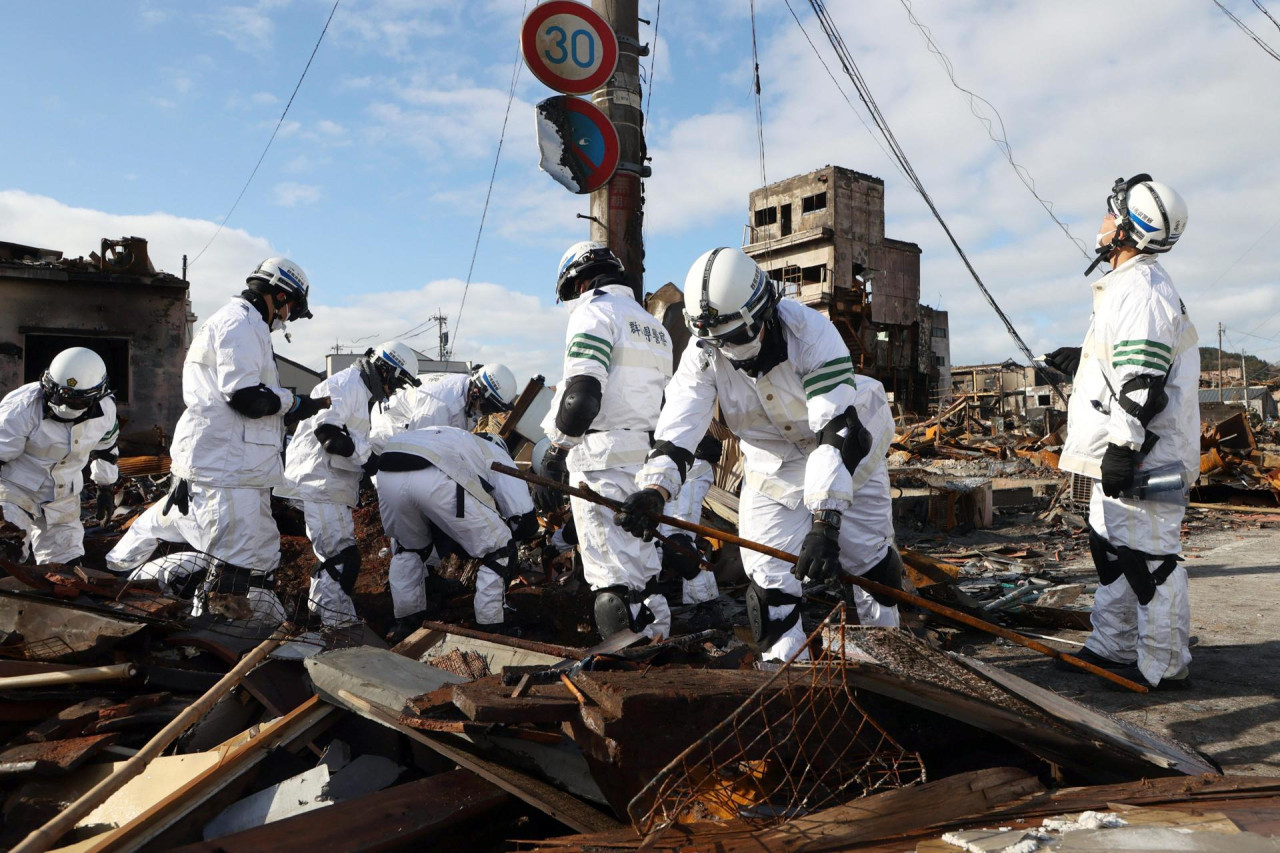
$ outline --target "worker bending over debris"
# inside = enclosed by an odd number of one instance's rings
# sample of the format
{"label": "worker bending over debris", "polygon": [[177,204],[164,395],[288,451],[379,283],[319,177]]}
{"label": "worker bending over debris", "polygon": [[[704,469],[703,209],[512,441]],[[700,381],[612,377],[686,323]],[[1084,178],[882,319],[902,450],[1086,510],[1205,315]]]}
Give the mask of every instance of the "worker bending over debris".
{"label": "worker bending over debris", "polygon": [[[700,537],[696,541],[690,533],[664,524],[657,529],[668,541],[660,544],[662,566],[665,571],[682,579],[682,604],[697,606],[692,626],[694,630],[704,630],[720,623],[720,612],[716,604],[719,594],[715,573],[704,568],[701,556],[709,550],[705,540]],[[692,463],[687,470],[684,484],[663,510],[665,515],[700,525],[702,504],[714,480],[715,466],[719,463],[723,450],[722,442],[708,432],[696,446]]]}
{"label": "worker bending over debris", "polygon": [[0,519],[24,531],[22,560],[32,553],[36,563],[78,564],[85,555],[79,498],[84,485],[82,471],[88,463],[93,481],[99,486],[100,515],[110,515],[111,489],[118,478],[118,424],[115,404],[110,392],[106,367],[101,357],[85,347],[72,347],[56,355],[39,381],[22,385],[0,399]]}
{"label": "worker bending over debris", "polygon": [[[422,588],[423,561],[433,547],[446,556],[454,554],[481,560],[475,584],[474,613],[478,629],[493,633],[504,633],[505,586],[518,573],[518,544],[536,536],[539,526],[527,485],[518,479],[495,474],[490,467],[495,462],[514,467],[504,442],[494,434],[476,434],[444,425],[401,433],[390,438],[379,460],[378,491],[380,513],[385,532],[418,561],[418,589]],[[427,605],[424,599],[418,613],[398,619],[389,641],[396,642],[420,626]]]}
{"label": "worker bending over debris", "polygon": [[285,614],[274,592],[274,573],[280,558],[280,536],[270,508],[271,489],[283,483],[281,458],[287,417],[306,420],[327,405],[323,400],[302,396],[280,386],[270,334],[285,327],[285,321],[309,318],[309,284],[301,268],[283,257],[264,260],[247,278],[248,287],[202,324],[190,346],[183,366],[183,393],[186,409],[178,421],[172,444],[173,504],[182,514],[194,516],[195,548],[216,560],[203,582],[203,588],[217,593],[248,598],[258,619],[273,621]]}
{"label": "worker bending over debris", "polygon": [[[635,480],[641,488],[627,497],[618,522],[635,535],[648,537],[667,500],[679,494],[695,460],[694,452],[717,407],[730,430],[740,438],[745,471],[739,506],[739,532],[742,537],[800,555],[794,568],[779,559],[743,550],[744,566],[752,581],[747,593],[747,608],[754,638],[768,660],[786,660],[801,649],[805,639],[799,609],[804,579],[835,580],[841,570],[901,589],[903,564],[894,546],[886,452],[892,437],[892,421],[883,387],[874,380],[854,374],[850,354],[830,319],[792,299],[782,299],[765,271],[739,249],[719,248],[703,254],[692,266],[685,281],[685,319],[694,337],[668,387],[648,461]],[[879,600],[855,587],[853,594],[861,624],[897,627],[899,614],[892,599]]]}
{"label": "worker bending over debris", "polygon": [[[372,444],[381,449],[393,435],[434,426],[446,426],[469,431],[475,428],[480,417],[510,410],[517,394],[515,377],[504,364],[477,365],[469,374],[427,374],[418,387],[404,389],[373,413]],[[388,533],[392,555],[388,573],[394,618],[416,627],[446,596],[464,591],[460,584],[445,579],[436,570],[440,564],[440,551],[431,549],[429,541],[414,547],[418,553],[409,552]]]}
{"label": "worker bending over debris", "polygon": [[[634,488],[635,477],[644,462],[661,405],[663,389],[672,374],[673,346],[664,328],[638,303],[639,295],[625,282],[623,265],[613,252],[600,242],[578,242],[565,253],[558,268],[557,295],[570,309],[562,380],[542,428],[553,444],[543,462],[550,478],[585,485],[606,498],[621,499]],[[624,629],[642,632],[653,638],[670,636],[670,610],[656,583],[661,566],[655,544],[628,536],[604,507],[575,497],[570,500],[586,581],[595,593],[594,618],[601,636],[606,639]]]}
{"label": "worker bending over debris", "polygon": [[[1095,479],[1089,509],[1089,542],[1100,581],[1091,617],[1093,629],[1079,657],[1112,670],[1136,665],[1142,676],[1157,690],[1189,686],[1190,611],[1186,571],[1180,564],[1180,533],[1187,500],[1185,489],[1199,472],[1198,337],[1182,301],[1156,255],[1170,251],[1183,233],[1187,218],[1187,205],[1173,189],[1142,174],[1115,182],[1098,235],[1098,256],[1085,275],[1106,260],[1112,270],[1092,285],[1093,316],[1081,348],[1062,347],[1046,359],[1051,366],[1075,378],[1068,410],[1068,433],[1059,468]],[[1154,473],[1164,473],[1175,487],[1163,493],[1136,494],[1135,483]]]}
{"label": "worker bending over debris", "polygon": [[285,454],[284,485],[274,491],[280,497],[301,500],[307,533],[318,561],[312,574],[307,603],[325,627],[339,627],[359,621],[351,596],[361,565],[361,554],[356,544],[353,508],[358,504],[361,476],[377,472],[378,456],[370,442],[371,412],[403,389],[419,386],[417,356],[406,343],[391,340],[370,350],[349,367],[320,382],[311,392],[311,398],[330,398],[331,405],[299,423]]}

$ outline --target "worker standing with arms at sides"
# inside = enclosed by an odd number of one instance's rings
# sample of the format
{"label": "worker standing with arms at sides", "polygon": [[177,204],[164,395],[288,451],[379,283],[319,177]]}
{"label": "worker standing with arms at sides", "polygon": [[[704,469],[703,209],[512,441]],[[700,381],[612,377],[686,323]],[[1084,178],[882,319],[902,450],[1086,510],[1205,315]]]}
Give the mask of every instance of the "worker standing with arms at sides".
{"label": "worker standing with arms at sides", "polygon": [[[800,555],[796,565],[744,549],[744,566],[752,581],[746,597],[753,637],[767,660],[789,660],[805,642],[799,611],[803,579],[835,580],[842,571],[901,589],[903,564],[895,548],[885,454],[892,437],[892,419],[882,385],[871,378],[855,375],[847,347],[828,318],[792,299],[779,299],[775,283],[749,256],[737,249],[721,248],[703,254],[692,265],[685,282],[685,320],[694,336],[666,392],[653,450],[617,518],[634,536],[650,536],[656,513],[684,487],[698,442],[708,429],[717,406],[728,427],[740,439],[745,474],[739,504],[739,532],[744,538]],[[861,624],[897,627],[899,614],[892,599],[880,600],[855,587],[853,594]]]}
{"label": "worker standing with arms at sides", "polygon": [[[557,274],[557,297],[570,308],[563,376],[542,428],[553,444],[542,462],[549,477],[577,485],[581,482],[606,498],[621,499],[633,489],[635,477],[644,462],[661,405],[663,389],[672,374],[673,346],[664,328],[639,304],[640,296],[625,282],[623,266],[615,254],[603,244],[583,241],[572,246],[562,258]],[[670,636],[670,608],[655,584],[661,562],[654,543],[633,538],[615,523],[611,512],[596,504],[572,497],[571,504],[585,579],[595,593],[593,618],[603,639],[629,628],[655,638]]]}
{"label": "worker standing with arms at sides", "polygon": [[247,288],[202,323],[188,351],[183,368],[183,395],[186,408],[178,422],[172,444],[173,506],[194,517],[195,548],[217,561],[202,584],[207,591],[247,598],[257,620],[274,621],[285,614],[274,592],[274,573],[280,558],[279,532],[270,510],[271,489],[283,483],[282,455],[286,418],[307,419],[326,405],[324,401],[296,394],[280,385],[270,335],[291,320],[309,319],[309,282],[300,266],[283,257],[265,259],[247,278]]}
{"label": "worker standing with arms at sides", "polygon": [[[110,488],[117,480],[119,426],[104,361],[95,351],[75,346],[56,355],[39,381],[22,385],[0,400],[0,519],[22,529],[24,536],[23,551],[32,553],[37,564],[52,563],[79,564],[84,555],[80,494],[83,488],[82,471],[88,463],[94,482],[99,485],[99,500],[111,504]],[[105,505],[98,515],[110,514]]]}
{"label": "worker standing with arms at sides", "polygon": [[[1179,295],[1157,257],[1173,248],[1185,229],[1188,206],[1173,189],[1142,174],[1114,184],[1097,240],[1098,256],[1085,275],[1106,261],[1111,271],[1092,284],[1093,316],[1082,347],[1063,347],[1046,358],[1049,365],[1075,378],[1068,408],[1068,433],[1059,468],[1094,479],[1089,508],[1089,543],[1100,581],[1091,617],[1093,629],[1079,657],[1112,670],[1135,667],[1155,690],[1189,687],[1190,608],[1186,570],[1181,566],[1181,526],[1187,503],[1185,488],[1198,476],[1200,460],[1199,378],[1200,366],[1197,334]],[[1175,487],[1161,493],[1136,494],[1134,484],[1156,472]]]}
{"label": "worker standing with arms at sides", "polygon": [[406,388],[418,386],[418,360],[412,349],[401,341],[388,341],[369,351],[354,364],[319,383],[310,393],[313,398],[329,398],[332,404],[299,424],[285,454],[284,485],[274,490],[277,495],[302,501],[307,534],[317,559],[310,583],[308,601],[311,611],[319,615],[325,628],[339,628],[359,621],[351,596],[361,565],[361,554],[356,544],[353,508],[358,504],[361,476],[376,473],[378,457],[370,443],[370,418],[373,408]]}

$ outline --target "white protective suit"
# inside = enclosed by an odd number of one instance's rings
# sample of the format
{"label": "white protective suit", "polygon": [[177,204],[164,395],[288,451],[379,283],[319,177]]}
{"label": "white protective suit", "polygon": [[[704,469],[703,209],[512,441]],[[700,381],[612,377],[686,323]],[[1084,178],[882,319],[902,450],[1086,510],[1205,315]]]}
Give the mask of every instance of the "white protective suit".
{"label": "white protective suit", "polygon": [[[466,415],[466,401],[469,388],[469,375],[437,373],[420,376],[422,387],[399,390],[387,404],[379,407],[373,412],[371,441],[378,453],[393,435],[434,426],[446,426],[469,431],[475,427],[475,421]],[[394,616],[401,619],[427,609],[426,583],[428,570],[440,566],[440,554],[432,549],[429,535],[426,542],[409,552],[388,533],[392,552],[388,574]]]}
{"label": "white protective suit", "polygon": [[[378,477],[379,506],[385,531],[405,550],[401,554],[419,557],[426,547],[449,548],[442,539],[452,540],[466,555],[483,560],[476,581],[474,611],[477,624],[490,626],[504,622],[506,580],[494,567],[510,572],[517,568],[508,562],[515,559],[511,524],[534,508],[526,483],[491,470],[492,462],[515,466],[510,456],[495,444],[464,430],[442,425],[398,434],[388,441],[383,455],[398,453],[418,457],[429,463],[421,469],[405,471],[381,470]],[[426,606],[422,606],[396,616],[410,615]]]}
{"label": "white protective suit", "polygon": [[[210,316],[198,330],[185,359],[183,371],[183,395],[186,408],[177,425],[172,445],[172,474],[191,483],[190,511],[195,516],[199,539],[192,543],[198,550],[259,576],[269,576],[279,564],[279,533],[270,511],[271,489],[282,484],[283,414],[294,405],[294,393],[280,386],[268,326],[257,309],[244,298],[237,297]],[[279,413],[259,418],[245,417],[230,406],[232,393],[263,384],[281,400]]]}
{"label": "white protective suit", "polygon": [[94,482],[105,487],[114,484],[118,478],[116,445],[119,433],[114,400],[107,396],[87,409],[83,420],[65,422],[55,419],[47,409],[39,381],[17,387],[0,401],[0,516],[25,531],[24,547],[32,552],[37,563],[65,563],[83,556],[83,527],[80,516],[80,494],[83,488],[82,469],[89,463]]}
{"label": "white protective suit", "polygon": [[[1167,273],[1153,255],[1139,255],[1093,283],[1093,316],[1085,339],[1069,405],[1068,433],[1059,468],[1099,480],[1100,463],[1109,442],[1139,450],[1150,432],[1160,437],[1139,464],[1140,472],[1177,464],[1187,472],[1185,482],[1192,482],[1200,469],[1198,386],[1200,367],[1197,333]],[[1085,644],[1087,649],[1110,660],[1136,664],[1149,683],[1186,677],[1191,656],[1189,650],[1190,614],[1186,571],[1179,563],[1156,589],[1154,599],[1142,606],[1127,579],[1122,576],[1099,586],[1092,614],[1093,631]],[[1186,503],[1105,497],[1099,482],[1094,484],[1088,516],[1093,533],[1112,547],[1125,547],[1147,555],[1146,566],[1157,578],[1167,558],[1181,554],[1180,533]],[[1126,383],[1142,374],[1167,377],[1168,403],[1145,427],[1116,400]],[[1146,401],[1147,390],[1136,390],[1130,395],[1139,405]],[[1117,561],[1115,553],[1106,555],[1109,564]]]}
{"label": "white protective suit", "polygon": [[[798,554],[817,510],[837,510],[843,514],[839,538],[840,564],[845,571],[860,576],[878,564],[894,543],[886,455],[894,429],[883,386],[876,380],[854,374],[848,349],[828,318],[794,300],[782,299],[776,307],[788,357],[765,375],[753,378],[713,348],[691,342],[666,392],[666,400],[655,434],[655,444],[669,441],[691,454],[709,426],[717,405],[728,427],[740,439],[745,475],[739,501],[739,534],[745,538]],[[816,433],[851,406],[855,407],[862,424],[872,436],[872,449],[851,474],[836,447],[820,444]],[[744,570],[758,587],[798,597],[803,591],[788,562],[743,549]],[[658,485],[677,495],[682,488],[678,466],[668,455],[654,455],[636,479],[637,486]],[[898,612],[857,589],[853,590],[860,621],[865,625],[897,627]],[[787,660],[804,644],[805,636],[798,620],[765,652],[765,659]],[[790,617],[794,603],[768,606],[770,621]]]}
{"label": "white protective suit", "polygon": [[[705,459],[695,459],[686,472],[685,482],[677,494],[665,505],[664,514],[690,523],[701,523],[701,510],[704,499],[714,481],[714,468]],[[682,604],[694,604],[715,600],[719,595],[715,574],[705,568],[693,580],[682,580]],[[665,536],[686,532],[665,524],[659,526],[659,532]]]}
{"label": "white protective suit", "polygon": [[[309,394],[313,398],[330,397],[331,405],[299,423],[285,454],[284,484],[274,490],[277,496],[302,501],[306,531],[318,561],[311,578],[308,599],[309,608],[320,616],[323,625],[335,627],[359,621],[351,595],[360,566],[352,509],[357,505],[363,468],[373,452],[370,442],[371,410],[376,401],[369,387],[371,381],[381,392],[381,381],[367,359],[363,359],[321,382]],[[355,450],[351,457],[327,453],[314,431],[326,423],[347,432]]]}
{"label": "white protective suit", "polygon": [[[620,283],[598,287],[573,301],[567,332],[563,376],[549,413],[540,426],[555,445],[570,448],[566,461],[572,485],[583,483],[605,497],[621,501],[634,490],[635,479],[648,453],[665,386],[672,374],[673,345],[664,327],[637,302],[630,287]],[[570,498],[586,580],[595,592],[610,587],[625,587],[633,619],[644,604],[655,618],[642,632],[652,637],[670,636],[670,609],[663,595],[646,593],[660,570],[660,558],[655,543],[638,539],[613,523],[613,510],[576,498]],[[568,436],[555,426],[561,400],[570,377],[591,376],[600,382],[602,398],[599,411],[584,436]]]}
{"label": "white protective suit", "polygon": [[162,499],[149,507],[133,521],[118,542],[107,554],[105,560],[108,569],[118,573],[131,572],[149,561],[161,542],[193,544],[199,537],[200,533],[193,514],[184,515],[175,508],[170,508],[169,512],[164,512],[166,499]]}

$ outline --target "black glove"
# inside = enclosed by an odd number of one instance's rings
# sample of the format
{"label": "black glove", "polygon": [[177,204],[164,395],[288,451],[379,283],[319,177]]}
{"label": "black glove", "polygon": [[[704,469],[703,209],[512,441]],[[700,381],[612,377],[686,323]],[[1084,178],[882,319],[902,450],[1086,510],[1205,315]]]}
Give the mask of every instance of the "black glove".
{"label": "black glove", "polygon": [[114,513],[116,507],[114,489],[110,486],[99,485],[97,490],[96,509],[95,514],[98,521],[104,525],[109,523]]}
{"label": "black glove", "polygon": [[654,488],[645,487],[629,495],[623,502],[622,508],[615,514],[614,521],[625,530],[647,542],[651,541],[658,523],[656,516],[660,514],[666,502],[661,493]]}
{"label": "black glove", "polygon": [[329,408],[331,401],[330,397],[314,398],[307,396],[297,396],[296,401],[296,407],[288,413],[291,418],[299,421],[311,417],[323,409]]}
{"label": "black glove", "polygon": [[1079,366],[1081,355],[1081,347],[1061,347],[1044,357],[1045,363],[1050,367],[1068,376],[1074,376]]}
{"label": "black glove", "polygon": [[[553,445],[544,455],[542,467],[544,477],[567,484],[569,480],[566,458],[567,450]],[[565,493],[548,486],[536,485],[531,492],[536,508],[545,513],[551,513],[562,507],[567,497]]]}
{"label": "black glove", "polygon": [[540,530],[540,526],[536,511],[530,511],[507,520],[512,533],[512,539],[518,542],[526,542],[536,537]]}
{"label": "black glove", "polygon": [[189,503],[190,499],[189,482],[183,479],[175,479],[167,498],[162,508],[162,514],[167,515],[171,508],[176,507],[181,515],[189,515]]}
{"label": "black glove", "polygon": [[355,444],[346,427],[342,427],[329,423],[325,423],[316,427],[314,431],[317,439],[324,450],[331,454],[344,457],[351,457],[355,452]]}
{"label": "black glove", "polygon": [[820,580],[837,577],[840,571],[839,556],[839,528],[823,522],[815,518],[810,531],[804,539],[798,559],[791,572],[800,580]]}
{"label": "black glove", "polygon": [[700,553],[692,537],[685,533],[676,533],[669,536],[662,546],[662,570],[674,574],[685,580],[691,580],[697,577],[701,569]]}
{"label": "black glove", "polygon": [[1137,451],[1110,442],[1101,461],[1101,482],[1104,494],[1109,497],[1119,497],[1121,493],[1132,488],[1137,467]]}
{"label": "black glove", "polygon": [[363,474],[367,477],[372,477],[378,472],[380,464],[380,455],[377,453],[371,453],[368,459],[362,465]]}

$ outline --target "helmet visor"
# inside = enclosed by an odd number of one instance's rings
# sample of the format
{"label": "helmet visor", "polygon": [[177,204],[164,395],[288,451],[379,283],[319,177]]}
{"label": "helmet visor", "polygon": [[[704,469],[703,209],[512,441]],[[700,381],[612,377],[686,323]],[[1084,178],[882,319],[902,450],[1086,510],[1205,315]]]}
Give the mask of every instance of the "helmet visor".
{"label": "helmet visor", "polygon": [[62,385],[52,378],[47,371],[41,379],[42,388],[47,402],[52,405],[58,405],[79,411],[87,410],[93,403],[108,394],[106,379],[96,385],[84,388],[73,388]]}

